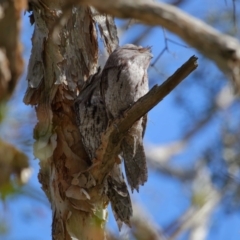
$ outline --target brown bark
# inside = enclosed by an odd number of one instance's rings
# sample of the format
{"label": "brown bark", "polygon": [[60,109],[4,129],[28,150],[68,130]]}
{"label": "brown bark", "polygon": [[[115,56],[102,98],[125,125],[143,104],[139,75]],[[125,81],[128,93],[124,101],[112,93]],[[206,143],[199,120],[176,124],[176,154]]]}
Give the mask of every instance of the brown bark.
{"label": "brown bark", "polygon": [[83,189],[77,185],[72,185],[72,181],[75,175],[86,170],[89,166],[89,161],[80,139],[79,131],[76,125],[76,118],[73,109],[73,102],[81,88],[84,82],[90,75],[96,71],[98,56],[98,50],[96,29],[89,7],[72,8],[72,13],[66,21],[63,27],[56,30],[52,31],[61,14],[61,7],[58,1],[53,1],[44,3],[43,1],[33,1],[31,5],[35,22],[35,27],[32,40],[33,45],[27,77],[29,85],[24,98],[26,104],[36,105],[36,110],[38,122],[34,130],[34,154],[40,161],[39,181],[42,183],[42,187],[51,202],[53,214],[52,235],[53,239],[71,239],[70,235],[80,239],[104,239],[104,234],[103,227],[105,220],[106,199],[99,195],[94,198],[90,196],[90,200],[86,202],[86,196]]}

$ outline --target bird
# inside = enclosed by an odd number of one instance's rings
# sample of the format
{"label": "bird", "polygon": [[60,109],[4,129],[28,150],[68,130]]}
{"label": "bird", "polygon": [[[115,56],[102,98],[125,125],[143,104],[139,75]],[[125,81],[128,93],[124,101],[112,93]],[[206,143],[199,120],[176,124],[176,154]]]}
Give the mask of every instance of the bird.
{"label": "bird", "polygon": [[[96,151],[101,144],[101,136],[105,131],[107,127],[108,123],[108,119],[104,102],[100,93],[100,86],[101,72],[100,67],[96,74],[89,77],[82,89],[74,104],[76,116],[77,123],[80,133],[83,144],[86,151],[91,161],[90,164],[91,165],[96,156]],[[111,207],[116,221],[120,231],[123,222],[130,226],[130,219],[132,215],[132,205],[130,197],[128,190],[121,168],[121,161],[117,155],[115,155],[116,160],[112,170],[107,177],[107,189],[106,194],[111,204]]]}
{"label": "bird", "polygon": [[[130,108],[135,102],[149,91],[148,80],[148,75],[147,71],[150,64],[150,60],[153,58],[149,47],[145,48],[141,46],[137,46],[132,44],[126,44],[125,46],[119,47],[112,52],[107,60],[102,72],[101,83],[101,92],[105,105],[109,121],[109,125],[115,119],[121,117],[126,109]],[[139,186],[144,184],[147,180],[148,176],[146,160],[143,142],[143,137],[145,132],[147,121],[147,115],[146,115],[137,120],[124,136],[120,146],[121,150],[121,156],[123,157],[126,176],[132,191],[135,189],[139,192]]]}

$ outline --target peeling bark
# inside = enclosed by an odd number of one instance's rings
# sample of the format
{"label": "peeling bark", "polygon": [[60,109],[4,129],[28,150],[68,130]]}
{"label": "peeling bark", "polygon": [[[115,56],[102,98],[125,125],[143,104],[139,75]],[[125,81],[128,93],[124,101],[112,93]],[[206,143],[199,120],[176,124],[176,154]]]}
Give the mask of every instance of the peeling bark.
{"label": "peeling bark", "polygon": [[[76,124],[76,118],[73,109],[73,102],[87,78],[96,71],[98,56],[97,34],[95,25],[90,8],[86,7],[72,8],[71,14],[62,28],[52,31],[62,15],[61,7],[57,1],[53,1],[49,3],[41,1],[33,1],[31,4],[35,25],[32,41],[33,46],[27,74],[28,86],[24,99],[24,103],[36,106],[36,110],[38,122],[34,130],[34,154],[40,161],[39,180],[44,191],[48,197],[51,204],[53,213],[52,234],[52,239],[70,239],[74,237],[78,239],[104,239],[104,227],[106,216],[107,199],[96,193],[96,188],[93,194],[85,193],[83,187],[85,178],[80,173],[85,171],[89,166],[89,160],[80,139],[80,134]],[[77,176],[78,183],[74,182]]]}

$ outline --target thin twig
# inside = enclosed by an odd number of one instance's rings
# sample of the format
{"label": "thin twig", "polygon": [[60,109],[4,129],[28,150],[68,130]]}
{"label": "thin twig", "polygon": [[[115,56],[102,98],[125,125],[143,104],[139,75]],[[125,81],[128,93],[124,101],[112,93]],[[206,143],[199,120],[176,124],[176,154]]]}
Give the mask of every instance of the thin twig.
{"label": "thin twig", "polygon": [[189,48],[189,47],[183,44],[177,42],[167,37],[167,36],[166,32],[164,28],[162,28],[164,37],[164,41],[165,45],[164,47],[153,62],[152,64],[151,62],[151,67],[154,67],[155,65],[164,53],[166,51],[170,53],[172,52],[169,49],[168,42],[170,42],[177,45],[185,48]]}

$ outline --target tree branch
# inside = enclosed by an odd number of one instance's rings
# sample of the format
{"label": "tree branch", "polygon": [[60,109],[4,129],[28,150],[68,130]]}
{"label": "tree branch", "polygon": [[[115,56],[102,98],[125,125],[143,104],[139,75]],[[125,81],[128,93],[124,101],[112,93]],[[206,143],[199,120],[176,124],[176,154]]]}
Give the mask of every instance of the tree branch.
{"label": "tree branch", "polygon": [[[234,38],[230,36],[222,34],[202,21],[191,16],[177,8],[168,4],[157,2],[153,2],[145,0],[134,1],[132,0],[105,0],[103,5],[101,0],[79,0],[77,1],[83,4],[92,5],[100,11],[113,15],[120,18],[134,18],[142,21],[143,23],[151,25],[160,25],[179,36],[190,45],[195,48],[207,57],[214,61],[223,72],[234,81],[236,91],[240,92],[240,43]],[[75,2],[78,0],[73,0],[71,2]]]}
{"label": "tree branch", "polygon": [[118,147],[120,142],[124,135],[133,124],[140,118],[144,115],[156,105],[166,96],[182,81],[193,71],[197,68],[197,58],[193,56],[185,63],[171,76],[162,84],[160,86],[156,85],[144,96],[137,101],[130,109],[126,110],[123,117],[114,121],[108,128],[105,133],[102,137],[102,144],[97,151],[97,159],[95,160],[95,164],[91,167],[90,172],[94,177],[97,183],[102,183],[104,178],[111,170],[114,164],[115,158],[119,151]]}

